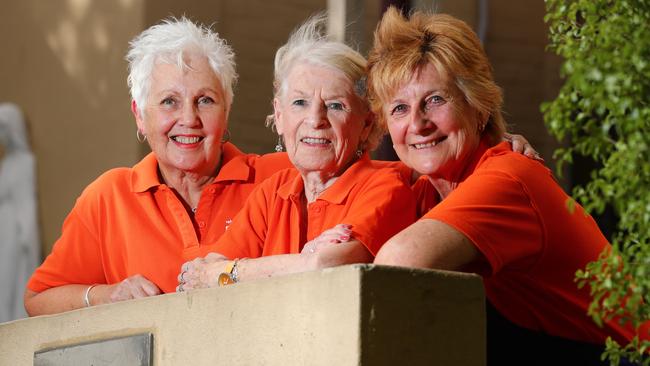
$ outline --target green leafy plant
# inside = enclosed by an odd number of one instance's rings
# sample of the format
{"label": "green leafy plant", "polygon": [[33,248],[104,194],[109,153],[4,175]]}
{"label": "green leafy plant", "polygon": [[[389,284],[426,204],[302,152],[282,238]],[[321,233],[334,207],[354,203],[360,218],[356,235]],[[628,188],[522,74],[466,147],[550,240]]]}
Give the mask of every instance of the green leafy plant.
{"label": "green leafy plant", "polygon": [[542,105],[546,126],[560,141],[568,141],[566,147],[556,150],[559,172],[564,164],[571,164],[577,154],[592,158],[600,168],[593,170],[589,183],[574,188],[573,195],[590,213],[602,213],[606,206],[611,206],[619,218],[611,247],[584,269],[577,272],[576,278],[580,287],[589,284],[593,300],[588,311],[597,324],[615,318],[634,327],[637,336],[628,344],[619,345],[613,339],[608,339],[603,359],[608,359],[611,365],[618,365],[622,357],[643,365],[650,365],[650,341],[646,330],[642,333],[640,326],[650,318],[650,0],[546,0],[547,13],[545,20],[549,26],[550,48],[563,58],[562,73],[565,81],[556,99]]}

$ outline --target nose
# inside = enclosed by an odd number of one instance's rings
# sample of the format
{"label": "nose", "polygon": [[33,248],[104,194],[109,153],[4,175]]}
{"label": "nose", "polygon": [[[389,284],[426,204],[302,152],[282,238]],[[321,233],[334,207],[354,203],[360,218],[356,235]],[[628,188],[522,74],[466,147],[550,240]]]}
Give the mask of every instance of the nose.
{"label": "nose", "polygon": [[417,107],[412,108],[413,112],[410,119],[409,124],[409,129],[412,133],[419,134],[424,134],[433,128],[434,124],[428,115],[421,108]]}
{"label": "nose", "polygon": [[324,102],[320,101],[311,104],[309,110],[307,120],[314,128],[321,128],[326,127],[329,123],[327,116],[327,107]]}
{"label": "nose", "polygon": [[187,102],[183,104],[181,112],[179,123],[184,126],[192,127],[201,124],[200,116],[198,112],[198,107],[195,103]]}

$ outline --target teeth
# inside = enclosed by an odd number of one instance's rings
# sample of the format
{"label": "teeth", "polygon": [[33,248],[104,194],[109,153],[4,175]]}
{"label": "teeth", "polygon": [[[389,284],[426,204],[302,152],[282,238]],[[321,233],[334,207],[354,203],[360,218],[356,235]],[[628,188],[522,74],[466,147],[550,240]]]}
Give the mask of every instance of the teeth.
{"label": "teeth", "polygon": [[302,141],[303,142],[311,144],[324,144],[329,143],[329,140],[320,138],[303,138]]}
{"label": "teeth", "polygon": [[436,146],[434,145],[438,144],[434,141],[426,143],[421,143],[413,144],[412,146],[416,148],[416,149],[420,149],[430,147]]}
{"label": "teeth", "polygon": [[201,138],[197,136],[190,137],[186,136],[175,136],[171,138],[177,142],[184,144],[191,144],[199,142]]}

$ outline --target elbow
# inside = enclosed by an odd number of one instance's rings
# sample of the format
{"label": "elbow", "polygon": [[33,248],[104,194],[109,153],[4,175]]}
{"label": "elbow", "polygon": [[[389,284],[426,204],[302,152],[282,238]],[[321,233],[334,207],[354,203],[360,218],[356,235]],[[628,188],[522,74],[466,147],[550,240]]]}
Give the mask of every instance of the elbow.
{"label": "elbow", "polygon": [[361,243],[357,241],[343,244],[338,244],[338,247],[334,247],[333,250],[324,250],[318,251],[313,255],[312,262],[313,269],[320,269],[333,267],[350,264],[361,263],[371,263],[373,260],[373,256],[369,250]]}
{"label": "elbow", "polygon": [[407,267],[421,267],[417,262],[412,260],[413,253],[405,248],[395,241],[389,240],[379,251],[375,257],[374,264]]}
{"label": "elbow", "polygon": [[37,309],[36,301],[35,297],[40,293],[38,293],[28,289],[26,289],[23,297],[24,305],[25,310],[28,316],[32,317],[33,316],[39,315]]}

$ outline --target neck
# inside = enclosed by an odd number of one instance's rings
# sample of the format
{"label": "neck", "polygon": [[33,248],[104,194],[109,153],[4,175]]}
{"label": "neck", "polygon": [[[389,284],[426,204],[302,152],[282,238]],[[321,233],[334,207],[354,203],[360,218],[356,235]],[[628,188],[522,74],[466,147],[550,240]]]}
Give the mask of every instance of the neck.
{"label": "neck", "polygon": [[475,156],[479,146],[478,145],[463,156],[458,157],[455,162],[450,162],[450,168],[443,169],[435,174],[427,176],[431,183],[438,192],[441,198],[442,199],[446,198],[467,176],[469,174],[468,170],[472,167],[477,157]]}
{"label": "neck", "polygon": [[212,171],[212,173],[199,173],[179,170],[177,169],[165,169],[163,166],[159,165],[159,170],[161,181],[174,190],[189,208],[193,210],[197,207],[200,199],[201,193],[204,187],[212,183],[212,182],[219,172],[220,168],[220,162]]}
{"label": "neck", "polygon": [[330,186],[353,164],[359,159],[356,156],[341,168],[333,172],[327,172],[323,170],[303,171],[300,168],[299,170],[303,179],[305,191],[305,195],[308,204],[314,201]]}
{"label": "neck", "polygon": [[308,204],[314,201],[329,187],[337,180],[339,176],[330,175],[330,176],[322,174],[322,172],[316,171],[317,172],[312,172],[302,175],[305,191],[305,195]]}

